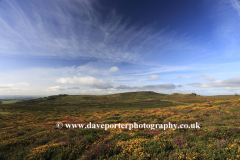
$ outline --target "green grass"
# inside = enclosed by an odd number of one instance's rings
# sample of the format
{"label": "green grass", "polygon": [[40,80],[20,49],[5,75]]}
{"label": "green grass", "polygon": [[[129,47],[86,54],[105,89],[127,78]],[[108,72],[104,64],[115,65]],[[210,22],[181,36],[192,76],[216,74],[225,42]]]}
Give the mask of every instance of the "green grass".
{"label": "green grass", "polygon": [[3,99],[2,104],[11,104],[16,103],[21,101],[19,100],[4,100]]}
{"label": "green grass", "polygon": [[1,115],[6,114],[10,114],[10,112],[4,112],[0,111],[0,115],[3,114]]}

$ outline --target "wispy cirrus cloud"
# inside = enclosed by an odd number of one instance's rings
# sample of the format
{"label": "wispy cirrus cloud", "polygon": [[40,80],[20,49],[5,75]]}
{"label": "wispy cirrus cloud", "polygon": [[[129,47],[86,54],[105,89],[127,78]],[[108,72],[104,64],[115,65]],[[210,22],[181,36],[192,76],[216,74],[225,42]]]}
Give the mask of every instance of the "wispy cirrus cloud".
{"label": "wispy cirrus cloud", "polygon": [[134,74],[132,75],[149,75],[159,73],[173,72],[178,71],[187,71],[192,69],[191,67],[187,66],[163,66],[161,67],[153,68],[149,68],[147,72],[142,72]]}
{"label": "wispy cirrus cloud", "polygon": [[174,50],[178,52],[182,51],[186,52],[199,51],[198,55],[202,55],[209,50],[202,47],[191,43],[191,38],[184,36],[180,36],[176,31],[168,31],[164,28],[155,28],[151,25],[147,26],[130,25],[131,20],[117,14],[114,9],[104,12],[108,13],[103,16],[102,12],[104,7],[97,1],[90,0],[70,1],[34,1],[28,0],[24,2],[11,0],[2,0],[0,7],[0,49],[2,54],[27,55],[45,57],[55,57],[67,59],[82,58],[108,60],[115,62],[128,62],[136,64],[145,64],[151,66],[160,66],[156,59],[152,60],[156,53],[154,53],[156,50],[164,57]]}
{"label": "wispy cirrus cloud", "polygon": [[238,0],[231,0],[232,5],[237,11],[240,17],[240,1]]}
{"label": "wispy cirrus cloud", "polygon": [[215,2],[213,6],[211,8],[210,16],[212,19],[214,23],[213,23],[215,27],[213,34],[215,36],[214,39],[215,43],[217,43],[221,47],[220,54],[226,57],[231,58],[229,57],[235,58],[239,56],[238,52],[239,48],[238,44],[240,43],[239,39],[240,33],[239,29],[240,25],[240,4],[239,0],[232,0],[228,1],[222,0],[217,0],[213,1]]}
{"label": "wispy cirrus cloud", "polygon": [[168,42],[172,41],[172,37],[161,31],[153,33],[152,29],[147,27],[139,29],[135,26],[129,27],[128,22],[123,20],[121,16],[117,15],[115,11],[109,12],[108,16],[106,17],[101,16],[100,12],[102,9],[100,4],[96,1],[91,0],[71,1],[32,1],[28,0],[24,2],[11,0],[2,0],[0,3],[0,47],[1,53],[7,54],[40,56],[47,57],[52,57],[73,58],[80,57],[104,59],[108,59],[116,61],[125,61],[136,62],[144,58],[139,55],[147,55],[152,48],[163,46],[168,40]]}

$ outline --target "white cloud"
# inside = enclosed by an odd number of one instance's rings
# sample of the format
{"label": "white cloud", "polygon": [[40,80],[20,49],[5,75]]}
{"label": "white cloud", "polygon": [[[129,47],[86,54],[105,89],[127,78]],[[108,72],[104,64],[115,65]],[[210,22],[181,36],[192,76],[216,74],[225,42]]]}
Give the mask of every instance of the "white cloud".
{"label": "white cloud", "polygon": [[178,76],[178,79],[182,79],[183,77],[182,76]]}
{"label": "white cloud", "polygon": [[86,77],[81,77],[65,78],[61,78],[56,81],[59,83],[66,83],[70,84],[85,85],[91,85],[95,83],[104,83],[104,81],[97,79],[93,77],[88,76]]}
{"label": "white cloud", "polygon": [[30,84],[23,82],[21,83],[17,83],[17,85],[24,86],[30,86]]}
{"label": "white cloud", "polygon": [[232,88],[233,87],[227,87],[225,88],[224,89],[224,90],[231,91],[240,90],[240,87],[236,87]]}
{"label": "white cloud", "polygon": [[173,93],[178,93],[187,94],[192,93],[194,92],[188,89],[176,89],[178,90],[174,90],[174,92],[170,91]]}
{"label": "white cloud", "polygon": [[96,73],[98,71],[96,70],[91,70],[90,73]]}
{"label": "white cloud", "polygon": [[211,77],[207,77],[205,74],[201,74],[196,76],[194,75],[190,77],[195,78],[204,78],[205,76],[205,80],[208,81],[215,81],[215,79]]}
{"label": "white cloud", "polygon": [[14,84],[0,84],[0,88],[11,88],[13,85]]}
{"label": "white cloud", "polygon": [[136,86],[133,87],[125,85],[121,85],[115,89],[120,89],[124,90],[122,89],[135,90],[148,90],[152,91],[157,90],[163,90],[174,89],[178,87],[182,87],[182,85],[175,85],[171,83],[167,84],[152,85],[138,86]]}
{"label": "white cloud", "polygon": [[114,79],[110,79],[109,82],[110,83],[114,83],[115,82]]}
{"label": "white cloud", "polygon": [[201,74],[196,77],[206,77],[206,75],[202,74]]}
{"label": "white cloud", "polygon": [[59,91],[66,90],[66,88],[59,86],[52,86],[54,87],[50,87],[45,90],[48,92],[54,92]]}
{"label": "white cloud", "polygon": [[115,91],[118,89],[114,88],[109,88],[106,90]]}
{"label": "white cloud", "polygon": [[3,94],[6,95],[6,93],[19,94],[19,93],[23,94],[21,93],[27,93],[24,91],[28,91],[31,89],[27,89],[26,86],[19,86],[18,82],[17,84],[0,84],[0,92],[1,90]]}
{"label": "white cloud", "polygon": [[15,92],[17,93],[26,91],[30,90],[25,87],[31,86],[27,83],[16,83],[14,84],[0,84],[0,90],[6,92],[12,92],[10,93]]}
{"label": "white cloud", "polygon": [[195,76],[197,75],[193,75],[190,77],[195,78],[207,77],[205,74],[201,74],[199,75]]}
{"label": "white cloud", "polygon": [[153,75],[149,76],[149,79],[157,79],[161,78],[157,75]]}
{"label": "white cloud", "polygon": [[61,78],[56,80],[56,82],[66,84],[73,84],[83,86],[89,86],[94,87],[100,89],[112,88],[112,86],[108,83],[100,79],[97,79],[93,77],[88,76],[84,77],[75,77],[75,76],[72,78]]}
{"label": "white cloud", "polygon": [[196,82],[198,83],[188,83],[188,85],[190,85],[194,87],[206,88],[215,87],[232,87],[230,88],[240,87],[240,77],[233,77],[235,78],[231,78],[226,80],[221,81],[217,81],[209,83],[202,83]]}
{"label": "white cloud", "polygon": [[117,72],[119,70],[118,67],[114,66],[112,67],[107,71],[112,72]]}
{"label": "white cloud", "polygon": [[69,87],[66,89],[80,89],[80,87]]}
{"label": "white cloud", "polygon": [[206,77],[205,80],[208,81],[215,81],[215,79],[211,77]]}

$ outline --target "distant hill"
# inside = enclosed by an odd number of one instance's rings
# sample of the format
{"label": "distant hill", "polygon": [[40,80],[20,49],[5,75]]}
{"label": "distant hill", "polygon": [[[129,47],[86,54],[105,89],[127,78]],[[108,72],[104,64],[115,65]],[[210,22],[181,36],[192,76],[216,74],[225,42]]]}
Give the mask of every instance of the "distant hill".
{"label": "distant hill", "polygon": [[35,99],[40,97],[44,97],[42,96],[26,96],[12,95],[0,95],[0,100],[8,100],[12,99],[17,100],[24,100]]}
{"label": "distant hill", "polygon": [[161,100],[168,101],[176,102],[191,103],[202,103],[207,102],[209,98],[212,99],[231,99],[238,98],[238,96],[229,95],[209,96],[204,97],[199,95],[193,94],[179,94],[181,93],[171,95],[158,93],[151,91],[140,91],[136,92],[130,92],[120,93],[108,95],[67,95],[65,94],[55,95],[47,97],[27,100],[22,100],[22,102],[18,102],[15,104],[26,105],[47,106],[83,106],[81,107],[88,106],[101,106],[110,104],[114,104],[116,105],[120,103],[123,103],[128,104],[149,101],[163,101]]}
{"label": "distant hill", "polygon": [[138,91],[136,92],[129,92],[119,93],[117,94],[123,95],[124,94],[125,95],[134,94],[138,95],[136,94],[145,94],[145,95],[149,94],[153,94],[157,95],[155,94],[162,95],[167,95],[165,94],[158,93],[151,91]]}
{"label": "distant hill", "polygon": [[166,94],[157,93],[152,91],[140,91],[138,92],[131,92],[121,93],[109,95],[56,95],[42,98],[27,100],[28,101],[19,102],[16,104],[35,105],[41,105],[39,106],[46,105],[61,105],[91,105],[106,104],[110,103],[121,102],[125,102],[129,103],[133,101],[142,101],[159,99],[161,97],[166,96]]}

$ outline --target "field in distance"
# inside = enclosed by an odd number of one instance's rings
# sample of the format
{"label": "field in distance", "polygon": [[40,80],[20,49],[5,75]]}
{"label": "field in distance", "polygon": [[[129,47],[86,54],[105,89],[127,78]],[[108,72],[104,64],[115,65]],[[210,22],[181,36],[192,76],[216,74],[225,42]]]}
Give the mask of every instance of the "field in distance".
{"label": "field in distance", "polygon": [[0,104],[13,104],[17,102],[21,102],[21,100],[13,100],[5,99],[7,100],[2,99],[4,100],[0,100]]}
{"label": "field in distance", "polygon": [[[2,140],[0,144],[0,157],[4,157],[8,159],[77,159],[81,160],[102,159],[108,159],[112,160],[119,159],[188,159],[240,159],[240,118],[239,114],[240,110],[240,97],[236,96],[210,96],[206,97],[190,94],[175,94],[171,95],[155,93],[156,92],[131,92],[111,95],[99,96],[81,95],[77,96],[59,95],[18,102],[14,104],[0,104],[0,114],[4,112],[9,114],[0,115],[0,139]],[[95,129],[66,128],[56,129],[56,122],[61,122],[64,124],[82,124],[86,125],[90,122],[93,124],[131,124],[135,122],[139,124],[174,124],[196,124],[197,121],[200,125],[200,128],[184,128],[168,129],[164,130],[163,128],[147,129],[135,128],[130,130],[125,128],[109,129],[106,130],[101,128]]]}

